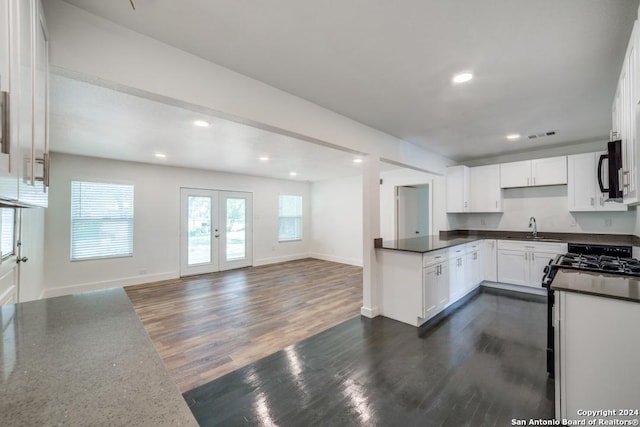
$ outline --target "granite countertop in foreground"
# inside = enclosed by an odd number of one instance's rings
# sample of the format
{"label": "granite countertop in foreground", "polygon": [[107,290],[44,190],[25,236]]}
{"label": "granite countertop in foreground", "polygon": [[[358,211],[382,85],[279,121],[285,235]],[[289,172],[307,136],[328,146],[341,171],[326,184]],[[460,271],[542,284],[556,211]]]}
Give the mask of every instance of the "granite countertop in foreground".
{"label": "granite countertop in foreground", "polygon": [[588,272],[576,270],[565,269],[559,268],[551,284],[551,288],[557,291],[564,291],[617,299],[633,302],[640,303],[640,278],[595,272]]}
{"label": "granite countertop in foreground", "polygon": [[484,238],[476,237],[463,237],[442,239],[438,236],[430,235],[432,236],[427,236],[404,239],[384,241],[379,240],[375,247],[377,248],[403,251],[410,252],[424,253],[437,250],[481,240]]}
{"label": "granite countertop in foreground", "polygon": [[2,343],[0,349],[0,426],[57,426],[116,425],[139,426],[197,426],[196,422],[145,331],[124,291],[120,289],[105,290],[5,306],[0,311]]}

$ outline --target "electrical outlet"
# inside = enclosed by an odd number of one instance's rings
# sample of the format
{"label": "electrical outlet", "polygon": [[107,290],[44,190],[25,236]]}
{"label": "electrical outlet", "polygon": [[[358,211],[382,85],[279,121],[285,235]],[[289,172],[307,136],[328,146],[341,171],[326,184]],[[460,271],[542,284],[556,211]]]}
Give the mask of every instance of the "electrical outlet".
{"label": "electrical outlet", "polygon": [[604,223],[605,223],[605,227],[611,227],[612,225],[612,219],[610,218],[605,218]]}

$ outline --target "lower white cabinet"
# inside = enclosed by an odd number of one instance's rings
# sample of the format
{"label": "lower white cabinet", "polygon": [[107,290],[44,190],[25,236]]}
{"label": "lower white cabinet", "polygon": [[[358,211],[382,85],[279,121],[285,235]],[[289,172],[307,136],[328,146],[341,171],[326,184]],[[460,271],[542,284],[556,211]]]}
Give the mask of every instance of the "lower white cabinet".
{"label": "lower white cabinet", "polygon": [[482,270],[482,280],[497,282],[497,241],[492,239],[483,240],[481,244]]}
{"label": "lower white cabinet", "polygon": [[479,242],[477,245],[471,246],[465,255],[465,293],[466,293],[481,283],[483,279],[483,261],[481,255],[481,245]]}
{"label": "lower white cabinet", "polygon": [[566,252],[567,248],[566,244],[562,243],[535,243],[515,241],[498,241],[498,248],[497,252],[498,260],[498,282],[539,288],[544,274],[544,268],[555,256]]}
{"label": "lower white cabinet", "polygon": [[463,244],[450,249],[449,254],[449,301],[455,301],[465,294],[466,287],[466,277],[465,254],[466,248]]}
{"label": "lower white cabinet", "polygon": [[449,301],[449,266],[447,260],[424,268],[422,285],[423,303],[423,313],[422,318],[426,320],[432,317],[445,308]]}

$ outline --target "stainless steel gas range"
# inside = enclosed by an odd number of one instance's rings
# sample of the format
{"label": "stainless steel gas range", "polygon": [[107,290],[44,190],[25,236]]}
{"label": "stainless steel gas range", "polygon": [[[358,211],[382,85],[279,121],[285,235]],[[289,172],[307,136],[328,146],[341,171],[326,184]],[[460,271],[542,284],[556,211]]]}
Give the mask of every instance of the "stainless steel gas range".
{"label": "stainless steel gas range", "polygon": [[586,272],[616,274],[627,276],[640,276],[640,260],[632,258],[632,246],[626,246],[576,244],[568,244],[568,253],[556,256],[545,269],[542,284],[547,290],[548,296],[547,319],[547,371],[552,378],[555,374],[554,357],[554,338],[553,315],[554,293],[551,285],[558,269],[572,269]]}

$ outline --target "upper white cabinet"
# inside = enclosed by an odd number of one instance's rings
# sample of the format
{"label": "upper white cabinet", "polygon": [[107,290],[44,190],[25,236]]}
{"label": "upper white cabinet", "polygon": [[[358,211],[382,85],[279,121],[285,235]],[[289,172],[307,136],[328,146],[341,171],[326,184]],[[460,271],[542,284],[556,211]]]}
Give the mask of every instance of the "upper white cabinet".
{"label": "upper white cabinet", "polygon": [[559,156],[550,158],[538,159],[500,164],[500,188],[510,188],[536,186],[561,185],[567,183],[567,156]]}
{"label": "upper white cabinet", "polygon": [[502,212],[502,192],[500,186],[500,165],[492,165],[473,167],[469,168],[470,202],[470,212]]}
{"label": "upper white cabinet", "polygon": [[447,184],[447,213],[453,213],[476,212],[502,212],[502,198],[500,186],[500,170],[499,165],[490,165],[477,167],[457,166],[449,167],[447,170],[446,180]]}
{"label": "upper white cabinet", "polygon": [[49,155],[48,148],[48,38],[42,5],[39,0],[4,0],[0,6],[0,33],[0,73],[8,73],[9,79],[4,75],[0,75],[4,101],[3,110],[3,138],[0,151],[0,201],[9,204],[46,207],[48,200]]}
{"label": "upper white cabinet", "polygon": [[448,168],[447,169],[446,179],[447,197],[447,212],[454,213],[469,212],[469,168],[466,166],[453,166]]}
{"label": "upper white cabinet", "polygon": [[[608,193],[602,193],[599,187],[597,173],[597,168],[599,157],[607,152],[593,152],[581,154],[571,155],[567,156],[568,170],[568,209],[573,212],[588,211],[622,211],[627,210],[627,206],[621,203],[611,202],[606,201],[608,197]],[[605,161],[602,173],[603,177],[603,183],[607,181],[608,172]]]}
{"label": "upper white cabinet", "polygon": [[622,182],[623,200],[625,204],[638,203],[638,157],[637,136],[638,104],[640,100],[640,78],[638,74],[640,70],[639,64],[640,60],[638,51],[640,31],[636,20],[626,52],[624,63],[620,74],[612,108],[612,129],[617,133],[617,137],[622,140]]}

